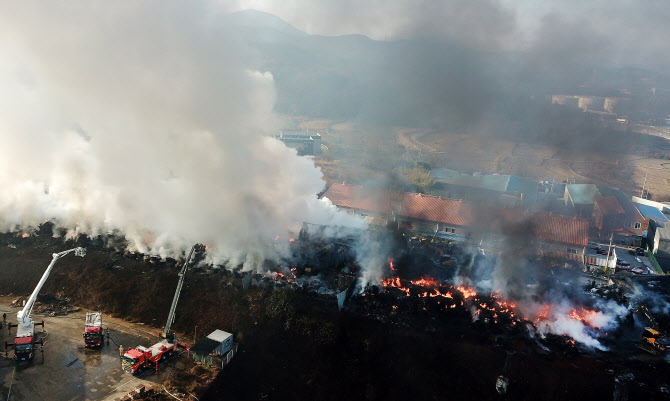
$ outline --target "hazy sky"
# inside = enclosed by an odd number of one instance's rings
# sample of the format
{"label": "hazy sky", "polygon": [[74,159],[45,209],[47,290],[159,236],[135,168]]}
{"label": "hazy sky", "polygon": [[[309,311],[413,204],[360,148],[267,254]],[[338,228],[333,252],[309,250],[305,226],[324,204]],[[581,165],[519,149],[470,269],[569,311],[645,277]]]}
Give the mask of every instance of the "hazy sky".
{"label": "hazy sky", "polygon": [[250,8],[274,14],[307,33],[328,35],[361,34],[380,40],[390,40],[414,38],[426,38],[463,43],[485,49],[532,50],[539,48],[578,55],[587,54],[591,57],[626,64],[666,67],[670,64],[670,53],[667,49],[667,39],[670,35],[670,3],[663,1],[600,0],[596,1],[558,0],[541,1],[521,0],[457,0],[453,1],[407,0],[388,1],[374,0],[362,2],[351,0],[284,0],[280,1],[252,0],[237,0],[237,3],[223,2],[230,11]]}

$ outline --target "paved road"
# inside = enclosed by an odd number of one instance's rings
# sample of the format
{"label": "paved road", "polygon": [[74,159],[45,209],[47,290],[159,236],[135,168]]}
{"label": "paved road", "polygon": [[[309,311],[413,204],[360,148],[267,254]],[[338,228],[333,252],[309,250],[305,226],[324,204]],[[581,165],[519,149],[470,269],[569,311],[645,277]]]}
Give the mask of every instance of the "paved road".
{"label": "paved road", "polygon": [[[647,256],[640,256],[632,255],[628,252],[631,248],[612,244],[612,248],[616,250],[617,259],[623,260],[629,263],[631,268],[639,267],[645,270],[645,274],[657,274],[657,273],[652,263]],[[587,256],[599,256],[596,252],[594,243],[589,245],[587,252]],[[600,243],[598,244],[602,249],[607,249],[610,243]]]}
{"label": "paved road", "polygon": [[[43,353],[36,351],[34,360],[30,362],[14,362],[11,348],[6,359],[3,345],[0,349],[1,353],[0,360],[0,401],[64,400],[101,400],[121,397],[141,383],[150,385],[162,382],[169,375],[170,366],[164,366],[159,375],[146,375],[139,379],[121,371],[118,347],[112,342],[99,350],[86,349],[83,344],[84,311],[62,317],[49,317],[35,316],[36,320],[45,319],[47,335]],[[103,315],[103,327],[109,326],[112,339],[124,346],[149,345],[155,341],[155,337],[114,322],[105,320]],[[11,307],[8,297],[0,298],[0,314],[6,311],[8,321],[15,322],[18,309]],[[0,344],[4,344],[5,339],[14,340],[8,337],[5,324],[0,332]]]}

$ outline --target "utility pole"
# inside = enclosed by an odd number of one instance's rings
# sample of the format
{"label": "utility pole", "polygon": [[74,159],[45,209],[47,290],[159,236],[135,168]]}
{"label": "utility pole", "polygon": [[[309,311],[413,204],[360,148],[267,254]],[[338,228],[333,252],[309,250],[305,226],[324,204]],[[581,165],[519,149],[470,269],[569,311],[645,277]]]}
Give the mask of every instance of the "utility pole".
{"label": "utility pole", "polygon": [[613,235],[613,233],[612,232],[610,239],[606,261],[606,264],[605,269],[607,275],[609,272],[609,263],[612,245]]}
{"label": "utility pole", "polygon": [[644,199],[644,191],[646,184],[647,177],[648,173],[648,171],[645,172],[645,177],[643,185],[641,192],[640,197]]}

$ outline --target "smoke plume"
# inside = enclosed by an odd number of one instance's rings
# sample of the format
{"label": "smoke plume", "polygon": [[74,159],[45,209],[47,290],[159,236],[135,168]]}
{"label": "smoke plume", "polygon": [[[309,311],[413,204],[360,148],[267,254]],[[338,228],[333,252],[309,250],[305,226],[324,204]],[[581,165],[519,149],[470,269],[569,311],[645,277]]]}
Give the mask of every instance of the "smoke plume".
{"label": "smoke plume", "polygon": [[588,296],[578,283],[576,276],[558,266],[552,266],[550,259],[537,257],[537,250],[540,245],[537,241],[536,234],[537,227],[532,217],[515,223],[505,223],[486,210],[478,212],[479,223],[474,226],[483,226],[488,221],[489,232],[502,238],[498,247],[499,255],[483,257],[474,257],[458,271],[456,283],[474,286],[479,291],[496,293],[507,301],[515,303],[517,312],[532,324],[529,328],[543,334],[566,335],[587,346],[602,350],[606,349],[599,339],[604,336],[607,331],[616,328],[622,320],[629,312],[627,307],[614,301],[607,301]]}
{"label": "smoke plume", "polygon": [[28,2],[0,2],[0,140],[0,229],[4,231],[33,228],[47,220],[69,230],[68,235],[122,232],[132,249],[163,256],[177,254],[197,242],[207,244],[213,262],[253,268],[265,259],[288,255],[288,239],[305,222],[362,227],[361,221],[338,211],[327,201],[318,200],[316,194],[324,188],[321,173],[309,158],[298,157],[295,151],[269,137],[280,123],[273,110],[276,95],[272,73],[248,69],[254,56],[221,21],[220,9],[199,3],[149,1],[104,7],[102,2],[48,3]]}

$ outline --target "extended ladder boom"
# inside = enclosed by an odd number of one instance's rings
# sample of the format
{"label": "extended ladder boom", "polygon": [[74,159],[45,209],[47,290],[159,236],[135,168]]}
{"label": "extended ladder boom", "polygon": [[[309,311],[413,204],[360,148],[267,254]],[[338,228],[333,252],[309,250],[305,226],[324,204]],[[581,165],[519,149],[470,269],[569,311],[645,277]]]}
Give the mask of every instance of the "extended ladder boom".
{"label": "extended ladder boom", "polygon": [[79,247],[58,253],[52,254],[52,260],[27,302],[22,310],[17,313],[17,319],[19,324],[23,324],[25,326],[29,326],[31,322],[30,316],[38,294],[47,279],[57,260],[73,252],[78,256],[84,257],[87,251],[83,248]]}
{"label": "extended ladder boom", "polygon": [[178,302],[184,279],[185,274],[189,267],[193,253],[202,249],[205,246],[197,244],[192,247],[184,264],[180,272],[178,273],[179,277],[178,283],[173,299],[168,318],[165,327],[163,331],[163,335],[167,336],[170,332],[171,326],[174,321],[176,308]]}

